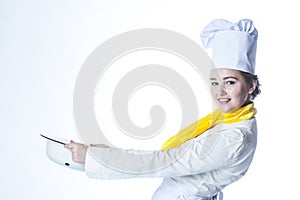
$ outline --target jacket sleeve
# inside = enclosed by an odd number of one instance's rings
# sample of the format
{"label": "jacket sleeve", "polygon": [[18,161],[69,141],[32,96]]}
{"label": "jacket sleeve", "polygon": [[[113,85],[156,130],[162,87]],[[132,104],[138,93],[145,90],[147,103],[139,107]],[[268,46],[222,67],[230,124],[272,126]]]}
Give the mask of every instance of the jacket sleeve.
{"label": "jacket sleeve", "polygon": [[179,147],[164,151],[160,150],[154,151],[146,151],[126,150],[118,148],[107,148],[89,147],[86,159],[85,170],[88,177],[99,179],[119,179],[145,177],[173,177],[196,174],[201,173],[223,167],[235,161],[244,146],[244,135],[242,131],[238,129],[235,130],[216,132],[207,131],[205,134],[188,141]]}

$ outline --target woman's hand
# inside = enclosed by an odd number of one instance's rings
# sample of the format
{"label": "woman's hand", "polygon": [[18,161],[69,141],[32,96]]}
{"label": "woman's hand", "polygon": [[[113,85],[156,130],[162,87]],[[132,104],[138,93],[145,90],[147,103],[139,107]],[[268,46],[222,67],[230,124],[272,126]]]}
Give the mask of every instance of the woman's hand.
{"label": "woman's hand", "polygon": [[64,147],[70,149],[72,153],[72,160],[75,162],[84,164],[85,162],[86,154],[88,146],[83,144],[77,143],[71,140],[70,143],[65,145]]}
{"label": "woman's hand", "polygon": [[[85,162],[86,155],[87,151],[88,145],[80,144],[82,143],[77,143],[71,140],[70,143],[65,145],[65,148],[67,148],[71,150],[72,154],[72,160],[75,162],[84,164]],[[94,147],[105,148],[110,147],[104,144],[92,144],[89,146]]]}

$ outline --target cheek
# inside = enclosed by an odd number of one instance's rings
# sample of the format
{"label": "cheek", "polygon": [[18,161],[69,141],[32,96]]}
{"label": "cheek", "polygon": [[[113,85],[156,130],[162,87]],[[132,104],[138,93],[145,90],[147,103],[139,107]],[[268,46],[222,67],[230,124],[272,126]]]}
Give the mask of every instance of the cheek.
{"label": "cheek", "polygon": [[245,90],[246,89],[240,86],[234,86],[236,87],[231,87],[227,88],[227,91],[226,91],[228,95],[235,99],[244,99],[245,95],[247,95],[247,91]]}
{"label": "cheek", "polygon": [[210,90],[211,95],[214,97],[216,97],[217,93],[217,91],[218,91],[216,87],[211,87]]}
{"label": "cheek", "polygon": [[241,88],[232,92],[234,93],[233,95],[237,98],[235,99],[239,99],[239,101],[243,102],[247,100],[249,95],[247,88]]}

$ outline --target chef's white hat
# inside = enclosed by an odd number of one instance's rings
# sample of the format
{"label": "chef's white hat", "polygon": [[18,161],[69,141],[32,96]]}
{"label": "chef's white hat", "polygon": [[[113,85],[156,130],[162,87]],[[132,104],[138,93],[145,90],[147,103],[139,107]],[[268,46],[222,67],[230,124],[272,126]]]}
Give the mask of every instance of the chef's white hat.
{"label": "chef's white hat", "polygon": [[212,60],[215,67],[218,68],[225,68],[234,69],[250,73],[255,75],[255,61],[256,55],[257,39],[258,33],[251,20],[247,19],[243,19],[236,23],[232,23],[226,20],[222,19],[216,19],[207,25],[203,30],[201,34],[201,39],[203,44],[205,48],[213,48]]}

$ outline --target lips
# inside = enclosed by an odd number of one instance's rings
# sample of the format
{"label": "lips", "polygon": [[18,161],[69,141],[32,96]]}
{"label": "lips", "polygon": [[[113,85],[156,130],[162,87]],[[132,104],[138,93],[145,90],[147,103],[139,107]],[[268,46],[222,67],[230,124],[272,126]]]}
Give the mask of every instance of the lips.
{"label": "lips", "polygon": [[231,99],[229,98],[219,98],[217,99],[219,103],[224,104],[228,103]]}

